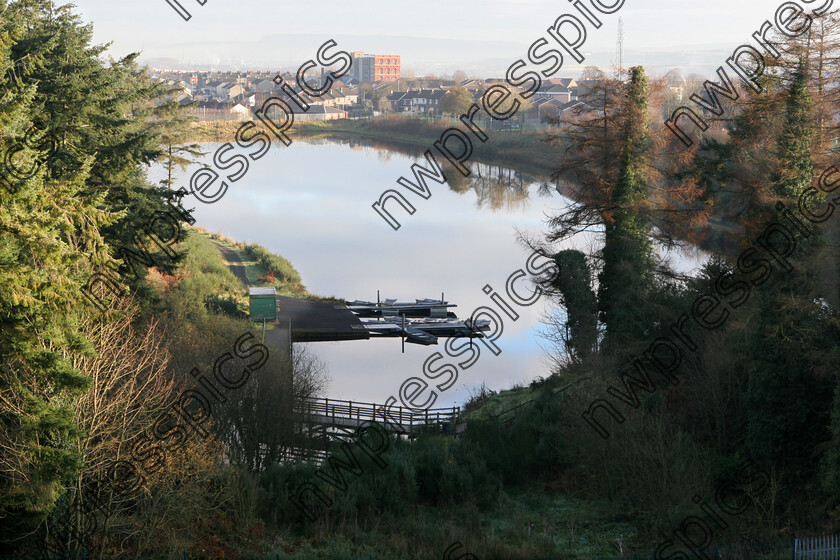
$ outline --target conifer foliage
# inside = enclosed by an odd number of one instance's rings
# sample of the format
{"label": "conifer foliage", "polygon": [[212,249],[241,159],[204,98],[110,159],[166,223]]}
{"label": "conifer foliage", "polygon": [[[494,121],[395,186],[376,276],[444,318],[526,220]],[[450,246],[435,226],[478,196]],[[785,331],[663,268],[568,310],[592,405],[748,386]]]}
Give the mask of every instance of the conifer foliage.
{"label": "conifer foliage", "polygon": [[[73,356],[91,355],[93,347],[80,330],[82,319],[97,314],[81,290],[96,268],[114,262],[120,247],[133,245],[148,218],[165,207],[169,190],[147,184],[142,166],[155,160],[161,153],[160,127],[149,126],[150,117],[160,118],[170,86],[154,83],[135,61],[136,55],[109,61],[101,59],[107,45],[91,45],[92,26],[83,24],[70,5],[58,6],[49,0],[5,1],[0,8],[0,228],[0,519],[12,521],[0,524],[3,538],[26,530],[48,515],[63,491],[63,486],[83,464],[70,443],[79,433],[70,403],[90,388],[90,379],[74,365]],[[162,267],[172,266],[177,258],[160,262]]]}

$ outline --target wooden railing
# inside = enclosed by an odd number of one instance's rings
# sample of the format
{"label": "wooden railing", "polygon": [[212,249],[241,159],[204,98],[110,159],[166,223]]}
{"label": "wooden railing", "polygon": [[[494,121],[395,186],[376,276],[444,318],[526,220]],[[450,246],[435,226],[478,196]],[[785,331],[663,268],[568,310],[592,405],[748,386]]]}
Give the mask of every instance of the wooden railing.
{"label": "wooden railing", "polygon": [[835,535],[829,536],[810,538],[797,538],[794,542],[794,560],[835,560],[840,559],[840,537]]}
{"label": "wooden railing", "polygon": [[420,412],[415,412],[408,408],[396,406],[387,407],[383,404],[340,400],[327,398],[305,398],[295,403],[294,409],[296,413],[306,415],[310,417],[325,417],[335,424],[340,424],[342,420],[378,422],[384,427],[393,431],[409,431],[413,428],[425,425],[454,422],[460,412],[460,407],[428,409]]}

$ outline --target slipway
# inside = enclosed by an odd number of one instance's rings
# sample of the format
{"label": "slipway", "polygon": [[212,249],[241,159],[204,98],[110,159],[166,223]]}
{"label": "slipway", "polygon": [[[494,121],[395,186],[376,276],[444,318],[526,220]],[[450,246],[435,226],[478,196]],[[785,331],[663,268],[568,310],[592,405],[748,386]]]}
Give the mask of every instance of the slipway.
{"label": "slipway", "polygon": [[359,340],[370,339],[370,333],[355,314],[348,309],[346,305],[325,303],[282,296],[276,296],[278,306],[277,315],[278,323],[281,328],[287,328],[291,323],[292,342],[305,342]]}

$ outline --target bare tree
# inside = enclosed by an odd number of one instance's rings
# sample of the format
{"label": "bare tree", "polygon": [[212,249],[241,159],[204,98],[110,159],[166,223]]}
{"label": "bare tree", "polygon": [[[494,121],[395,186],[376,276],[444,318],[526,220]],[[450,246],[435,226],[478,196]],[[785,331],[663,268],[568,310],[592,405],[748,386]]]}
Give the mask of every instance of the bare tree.
{"label": "bare tree", "polygon": [[286,456],[289,450],[306,443],[300,441],[301,430],[295,424],[293,409],[295,402],[323,395],[328,382],[325,366],[306,346],[294,345],[290,358],[288,353],[272,352],[267,363],[253,375],[247,384],[230,396],[214,415],[216,430],[219,438],[223,443],[230,462],[256,472],[262,471],[271,464],[279,462]]}
{"label": "bare tree", "polygon": [[[158,442],[153,435],[157,421],[166,415],[173,400],[186,387],[165,372],[169,358],[163,331],[153,322],[141,330],[133,325],[137,318],[137,307],[129,300],[122,300],[115,308],[115,313],[106,318],[94,317],[81,318],[83,331],[94,347],[83,353],[60,349],[78,370],[90,377],[92,384],[87,392],[74,398],[72,404],[79,428],[78,438],[69,443],[85,461],[72,484],[64,492],[60,507],[44,524],[45,540],[49,550],[72,551],[84,547],[100,558],[113,535],[140,535],[149,527],[137,526],[137,518],[129,522],[120,516],[131,508],[133,514],[139,502],[157,497],[151,489],[159,486],[162,480],[180,480],[199,470],[205,470],[218,458],[214,441],[185,437],[171,443]],[[135,444],[142,441],[159,444],[157,458],[147,462],[138,459]],[[169,518],[154,510],[148,517],[161,522]]]}

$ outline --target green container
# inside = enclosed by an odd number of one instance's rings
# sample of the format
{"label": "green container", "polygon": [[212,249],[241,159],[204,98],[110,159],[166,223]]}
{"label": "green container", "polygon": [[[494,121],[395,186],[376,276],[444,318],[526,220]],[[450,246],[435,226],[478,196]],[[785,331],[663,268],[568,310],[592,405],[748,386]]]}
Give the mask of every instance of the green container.
{"label": "green container", "polygon": [[277,321],[276,300],[276,289],[273,287],[252,287],[250,290],[250,316],[251,320],[256,322],[269,321]]}

